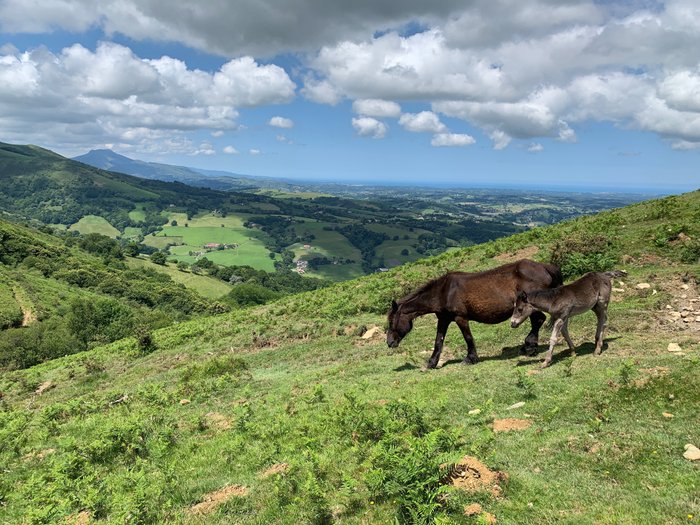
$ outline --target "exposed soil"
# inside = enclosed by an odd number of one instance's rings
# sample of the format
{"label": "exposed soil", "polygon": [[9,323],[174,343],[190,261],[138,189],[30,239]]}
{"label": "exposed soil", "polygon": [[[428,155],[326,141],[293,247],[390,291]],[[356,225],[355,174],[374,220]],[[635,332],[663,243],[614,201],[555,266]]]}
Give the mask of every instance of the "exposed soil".
{"label": "exposed soil", "polygon": [[90,522],[90,513],[86,510],[80,512],[77,514],[66,517],[65,524],[68,525],[88,525]]}
{"label": "exposed soil", "polygon": [[444,484],[448,484],[467,492],[488,491],[495,497],[500,497],[502,493],[502,488],[500,483],[507,481],[507,474],[503,472],[493,471],[476,458],[469,456],[465,456],[457,463],[452,468],[450,473],[443,481]]}
{"label": "exposed soil", "polygon": [[503,262],[513,262],[522,259],[529,258],[533,256],[539,251],[539,247],[535,246],[528,246],[528,247],[518,250],[512,253],[503,253],[498,255],[494,257],[494,259]]}
{"label": "exposed soil", "polygon": [[505,432],[521,430],[527,429],[532,425],[532,421],[525,419],[506,418],[504,419],[494,420],[492,428],[494,432]]}
{"label": "exposed soil", "polygon": [[35,313],[26,302],[23,298],[23,294],[16,289],[13,289],[13,294],[23,313],[23,318],[21,326],[26,327],[32,324],[37,321],[37,317]]}
{"label": "exposed soil", "polygon": [[478,503],[474,503],[464,507],[464,514],[468,516],[473,516],[477,515],[481,513],[483,509],[481,505]]}
{"label": "exposed soil", "polygon": [[289,469],[289,465],[286,463],[278,463],[273,465],[264,471],[260,474],[260,478],[263,479],[267,478],[276,474],[280,474],[285,472]]}
{"label": "exposed soil", "polygon": [[218,490],[205,495],[202,499],[202,501],[189,508],[190,513],[200,515],[205,515],[211,513],[219,506],[234,497],[243,497],[247,495],[248,491],[247,487],[240,485],[229,485]]}
{"label": "exposed soil", "polygon": [[232,424],[230,420],[224,415],[220,413],[216,412],[210,412],[204,415],[204,419],[208,428],[216,430],[227,430],[231,428]]}
{"label": "exposed soil", "polygon": [[654,315],[656,319],[663,330],[668,331],[677,332],[681,331],[700,332],[700,291],[696,282],[692,279],[688,279],[686,283],[681,277],[676,277],[663,283],[658,283],[658,289],[666,292],[671,295],[671,299],[667,305],[659,312]]}
{"label": "exposed soil", "polygon": [[56,386],[53,382],[49,380],[42,383],[39,386],[35,391],[35,394],[40,395]]}

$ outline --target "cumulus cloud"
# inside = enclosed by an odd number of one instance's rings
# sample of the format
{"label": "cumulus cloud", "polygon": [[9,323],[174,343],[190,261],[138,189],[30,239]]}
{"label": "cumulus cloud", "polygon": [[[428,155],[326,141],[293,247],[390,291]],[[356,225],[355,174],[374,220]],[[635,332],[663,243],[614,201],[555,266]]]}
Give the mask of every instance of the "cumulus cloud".
{"label": "cumulus cloud", "polygon": [[[24,135],[32,122],[42,122],[40,133],[63,135],[67,141],[95,135],[103,142],[163,140],[161,130],[235,129],[241,108],[291,101],[297,87],[282,68],[251,59],[301,51],[298,77],[302,79],[300,93],[310,101],[332,105],[353,99],[354,127],[361,136],[384,136],[388,129],[379,119],[401,117],[401,105],[423,103],[436,115],[462,119],[491,137],[497,150],[516,140],[531,142],[542,137],[575,142],[577,124],[588,121],[612,122],[619,127],[653,131],[680,149],[700,142],[700,66],[696,50],[700,48],[700,6],[696,0],[602,2],[595,0],[469,0],[342,2],[298,0],[291,9],[284,0],[247,0],[200,5],[184,0],[123,0],[119,2],[91,2],[87,0],[3,0],[0,4],[0,30],[6,33],[33,33],[59,29],[77,33],[94,28],[136,40],[159,39],[234,58],[214,73],[189,69],[184,62],[172,58],[140,59],[127,48],[104,43],[93,52],[75,45],[55,55],[40,48],[24,54],[7,45],[0,48],[0,124],[6,137]],[[185,148],[186,140],[170,145]]]}
{"label": "cumulus cloud", "polygon": [[227,154],[237,155],[239,152],[235,147],[231,145],[228,145],[223,148],[223,152]]}
{"label": "cumulus cloud", "polygon": [[[283,69],[275,65],[261,65],[249,57],[230,60],[214,73],[188,69],[184,62],[168,57],[157,59],[141,59],[125,46],[109,43],[100,43],[94,52],[78,44],[65,48],[58,55],[41,48],[26,52],[0,55],[0,127],[4,135],[20,141],[38,141],[44,134],[83,144],[89,139],[97,143],[130,143],[160,141],[164,148],[169,144],[163,141],[165,136],[201,129],[219,131],[237,128],[238,108],[289,102],[294,98],[295,85]],[[190,153],[207,154],[207,148],[191,145]],[[56,144],[54,139],[45,142]]]}
{"label": "cumulus cloud", "polygon": [[358,135],[378,139],[384,138],[389,128],[382,122],[376,119],[369,117],[352,118],[352,124]]}
{"label": "cumulus cloud", "polygon": [[253,148],[249,150],[249,154],[253,156],[257,156],[262,154],[262,150]]}
{"label": "cumulus cloud", "polygon": [[271,126],[280,128],[289,129],[294,126],[294,122],[290,119],[283,117],[279,116],[275,116],[270,119],[269,124]]}
{"label": "cumulus cloud", "polygon": [[415,132],[444,133],[447,131],[447,127],[440,121],[438,116],[434,113],[429,111],[423,111],[416,114],[407,113],[402,115],[399,120],[399,124],[408,131]]}
{"label": "cumulus cloud", "polygon": [[398,118],[401,114],[401,106],[396,102],[378,99],[362,99],[353,101],[353,111],[357,114],[370,117],[385,118]]}
{"label": "cumulus cloud", "polygon": [[434,135],[431,141],[431,145],[437,147],[469,146],[476,142],[474,138],[467,134],[441,133]]}
{"label": "cumulus cloud", "polygon": [[537,153],[543,151],[544,149],[543,145],[539,143],[532,143],[527,147],[528,152],[535,153]]}

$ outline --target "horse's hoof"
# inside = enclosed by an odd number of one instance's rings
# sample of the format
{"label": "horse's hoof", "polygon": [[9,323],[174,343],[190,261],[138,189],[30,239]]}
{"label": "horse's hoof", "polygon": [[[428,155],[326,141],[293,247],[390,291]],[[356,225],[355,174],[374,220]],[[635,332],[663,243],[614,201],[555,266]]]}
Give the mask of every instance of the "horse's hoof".
{"label": "horse's hoof", "polygon": [[434,369],[436,368],[438,363],[436,362],[429,361],[426,365],[426,369]]}
{"label": "horse's hoof", "polygon": [[467,356],[462,362],[463,364],[470,365],[476,364],[479,362],[479,358],[475,355],[473,356]]}
{"label": "horse's hoof", "polygon": [[550,364],[551,363],[546,361],[542,363],[540,367],[541,368],[543,369],[549,367]]}

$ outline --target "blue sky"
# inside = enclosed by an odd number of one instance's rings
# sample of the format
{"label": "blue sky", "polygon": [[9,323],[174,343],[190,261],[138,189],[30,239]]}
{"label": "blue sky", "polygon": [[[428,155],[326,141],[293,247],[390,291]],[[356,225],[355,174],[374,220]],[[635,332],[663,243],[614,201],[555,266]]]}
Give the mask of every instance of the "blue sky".
{"label": "blue sky", "polygon": [[680,192],[700,188],[700,15],[697,0],[598,2],[551,0],[475,0],[467,4],[456,0],[345,2],[322,0],[242,0],[236,3],[214,0],[205,5],[182,1],[122,0],[103,4],[85,0],[37,1],[0,0],[0,141],[34,143],[71,157],[95,148],[109,148],[133,158],[255,175],[331,181]]}

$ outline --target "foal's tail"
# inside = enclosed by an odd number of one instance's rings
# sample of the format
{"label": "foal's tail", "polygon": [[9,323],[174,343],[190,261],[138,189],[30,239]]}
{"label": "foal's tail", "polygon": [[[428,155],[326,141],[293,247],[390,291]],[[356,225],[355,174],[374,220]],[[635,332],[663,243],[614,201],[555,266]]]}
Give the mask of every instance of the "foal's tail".
{"label": "foal's tail", "polygon": [[607,276],[609,278],[617,278],[627,276],[627,272],[623,270],[613,270],[611,271],[603,272],[603,275]]}

